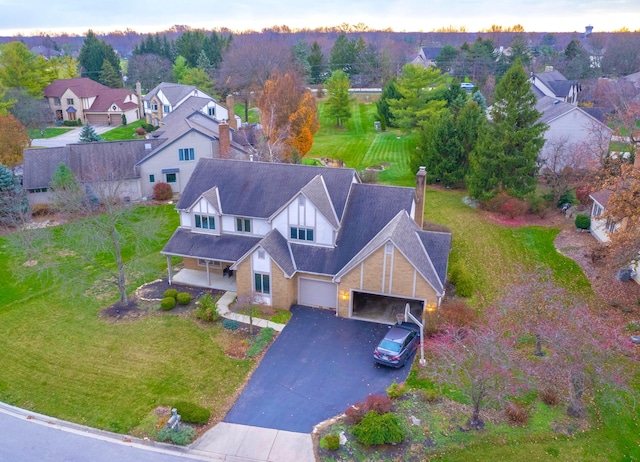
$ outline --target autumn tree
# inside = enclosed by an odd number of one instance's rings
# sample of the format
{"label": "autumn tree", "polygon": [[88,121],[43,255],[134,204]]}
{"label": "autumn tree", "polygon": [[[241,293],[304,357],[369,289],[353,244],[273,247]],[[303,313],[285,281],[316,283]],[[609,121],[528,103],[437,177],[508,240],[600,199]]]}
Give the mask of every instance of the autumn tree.
{"label": "autumn tree", "polygon": [[428,123],[429,119],[445,108],[444,93],[445,89],[443,76],[439,70],[434,68],[425,68],[411,64],[406,64],[402,70],[402,75],[397,79],[396,89],[400,95],[398,99],[392,98],[388,100],[396,125],[407,132],[411,132],[421,125]]}
{"label": "autumn tree", "polygon": [[77,59],[68,55],[63,55],[50,58],[48,63],[52,71],[55,75],[57,79],[68,79],[75,78],[80,76],[79,69],[79,63]]}
{"label": "autumn tree", "polygon": [[34,97],[42,97],[42,90],[57,77],[52,71],[44,58],[29,51],[25,44],[21,42],[11,42],[0,45],[0,88],[4,90],[13,89],[23,90]]}
{"label": "autumn tree", "polygon": [[13,168],[22,163],[23,155],[23,150],[30,145],[30,140],[23,125],[12,115],[0,115],[0,164]]}
{"label": "autumn tree", "polygon": [[271,161],[288,161],[295,160],[293,155],[296,151],[300,157],[305,155],[313,145],[313,135],[318,131],[317,108],[315,99],[309,90],[305,89],[299,76],[293,73],[275,73],[266,83],[258,101],[265,140],[263,156]]}
{"label": "autumn tree", "polygon": [[521,63],[517,61],[503,77],[497,85],[495,93],[495,102],[490,111],[490,124],[479,139],[478,144],[470,158],[470,167],[467,179],[467,186],[471,195],[479,199],[488,199],[503,190],[516,197],[523,197],[535,189],[538,171],[537,162],[539,153],[544,144],[543,135],[548,126],[539,121],[541,115],[536,109],[536,98],[532,91],[528,78]]}
{"label": "autumn tree", "polygon": [[336,70],[332,72],[331,76],[326,82],[328,97],[326,104],[327,115],[336,120],[336,125],[342,127],[344,122],[351,118],[351,99],[349,96],[349,90],[350,84],[349,77],[343,70]]}

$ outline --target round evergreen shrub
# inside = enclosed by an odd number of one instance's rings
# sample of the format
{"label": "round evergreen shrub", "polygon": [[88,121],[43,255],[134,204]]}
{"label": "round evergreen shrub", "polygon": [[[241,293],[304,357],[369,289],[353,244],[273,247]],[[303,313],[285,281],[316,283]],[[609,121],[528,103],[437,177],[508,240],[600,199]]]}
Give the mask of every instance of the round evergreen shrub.
{"label": "round evergreen shrub", "polygon": [[586,230],[590,228],[590,218],[588,215],[582,214],[578,214],[575,219],[575,224],[576,228]]}
{"label": "round evergreen shrub", "polygon": [[188,445],[195,439],[196,435],[195,429],[187,425],[182,425],[179,430],[174,429],[164,428],[158,433],[157,440],[163,442],[170,441],[178,445]]}
{"label": "round evergreen shrub", "polygon": [[373,411],[369,411],[359,424],[352,429],[352,433],[360,443],[367,445],[373,445],[395,443],[401,443],[405,436],[405,432],[401,426],[398,418],[395,414],[389,413],[381,415]]}
{"label": "round evergreen shrub", "polygon": [[334,434],[330,434],[325,436],[321,438],[320,443],[320,447],[323,448],[334,451],[339,449],[340,444],[339,435]]}
{"label": "round evergreen shrub", "polygon": [[187,305],[190,303],[191,299],[191,295],[187,292],[181,292],[177,294],[176,299],[177,303],[181,305]]}
{"label": "round evergreen shrub", "polygon": [[235,320],[229,319],[225,319],[222,324],[223,327],[228,330],[237,330],[239,327],[239,322]]}
{"label": "round evergreen shrub", "polygon": [[174,308],[176,304],[176,300],[174,298],[170,297],[165,297],[160,303],[161,310],[168,311]]}
{"label": "round evergreen shrub", "polygon": [[209,409],[199,406],[193,403],[181,401],[176,403],[171,407],[177,409],[177,413],[181,416],[181,421],[197,424],[206,424],[210,417],[211,413]]}
{"label": "round evergreen shrub", "polygon": [[154,199],[161,201],[170,200],[173,196],[173,192],[170,185],[165,182],[159,182],[154,185],[153,190],[153,195]]}
{"label": "round evergreen shrub", "polygon": [[178,292],[176,289],[168,289],[164,291],[163,297],[166,298],[171,298],[175,299],[177,298]]}

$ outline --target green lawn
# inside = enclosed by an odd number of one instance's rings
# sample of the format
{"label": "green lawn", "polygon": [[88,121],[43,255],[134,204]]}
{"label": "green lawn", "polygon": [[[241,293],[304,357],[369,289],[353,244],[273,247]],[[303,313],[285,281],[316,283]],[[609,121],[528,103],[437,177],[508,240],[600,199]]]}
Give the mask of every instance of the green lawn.
{"label": "green lawn", "polygon": [[108,131],[100,135],[104,141],[117,141],[124,140],[139,139],[139,137],[135,135],[135,130],[147,122],[143,119],[139,120],[131,123],[124,126],[119,126]]}
{"label": "green lawn", "polygon": [[52,138],[63,134],[73,129],[69,128],[55,127],[57,128],[48,128],[44,129],[44,133],[41,133],[39,128],[31,129],[27,129],[27,134],[31,140],[36,139]]}
{"label": "green lawn", "polygon": [[[224,353],[219,342],[220,325],[202,326],[189,319],[169,314],[148,316],[136,321],[111,322],[98,317],[101,308],[118,300],[115,290],[96,281],[95,289],[77,295],[53,284],[50,280],[31,277],[19,284],[13,273],[21,263],[8,254],[6,237],[0,240],[0,277],[4,283],[0,295],[0,352],[0,400],[21,407],[93,427],[119,432],[131,432],[156,406],[169,404],[177,400],[189,401],[208,407],[214,415],[218,414],[254,365],[254,361],[229,359]],[[144,282],[158,278],[166,273],[166,260],[158,252],[178,224],[178,218],[172,206],[159,207],[166,221],[162,243],[128,261],[133,267],[134,278],[127,284],[130,291]],[[52,251],[73,250],[73,243],[65,245],[57,239]],[[142,208],[141,217],[150,209]],[[68,267],[70,271],[84,269]]]}

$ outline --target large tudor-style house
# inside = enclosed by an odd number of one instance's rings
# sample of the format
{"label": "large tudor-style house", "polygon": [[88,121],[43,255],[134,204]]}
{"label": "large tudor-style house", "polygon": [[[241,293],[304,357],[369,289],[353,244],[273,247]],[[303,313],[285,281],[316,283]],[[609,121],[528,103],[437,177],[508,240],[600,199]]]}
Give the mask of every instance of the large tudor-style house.
{"label": "large tudor-style house", "polygon": [[139,86],[137,84],[137,92],[122,88],[110,88],[88,78],[75,78],[71,79],[59,79],[53,82],[44,89],[44,94],[57,121],[78,121],[95,125],[120,125],[125,121],[129,123],[139,120],[143,115],[141,96]]}
{"label": "large tudor-style house", "polygon": [[418,172],[416,189],[366,184],[361,183],[355,170],[351,169],[219,159],[200,159],[176,207],[180,215],[180,225],[162,251],[167,258],[170,282],[178,281],[171,264],[171,257],[183,257],[184,271],[199,272],[211,287],[211,280],[226,275],[235,279],[238,297],[288,309],[293,303],[333,309],[338,316],[366,318],[370,306],[388,306],[389,320],[408,303],[419,308],[438,306],[443,296],[451,239],[450,233],[422,230],[426,171]]}

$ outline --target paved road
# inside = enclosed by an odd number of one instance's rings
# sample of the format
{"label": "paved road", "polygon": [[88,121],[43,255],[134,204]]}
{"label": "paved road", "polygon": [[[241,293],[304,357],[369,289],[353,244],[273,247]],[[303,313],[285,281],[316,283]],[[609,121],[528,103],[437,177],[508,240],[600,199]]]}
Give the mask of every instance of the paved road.
{"label": "paved road", "polygon": [[[78,143],[82,127],[76,127],[63,134],[52,138],[34,139],[32,141],[32,147],[58,147],[73,143]],[[102,126],[94,125],[93,127],[97,134],[101,134],[114,128],[113,126]]]}
{"label": "paved road", "polygon": [[410,368],[406,366],[398,370],[374,364],[371,354],[389,326],[375,323],[338,318],[330,311],[298,306],[291,307],[293,317],[266,354],[247,386],[225,418],[225,422],[304,433],[310,433],[316,424],[343,412],[351,405],[374,393],[382,393],[395,380],[400,382],[405,380]]}

